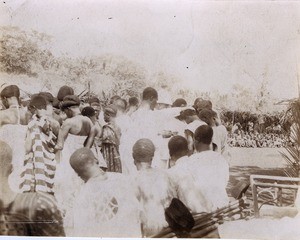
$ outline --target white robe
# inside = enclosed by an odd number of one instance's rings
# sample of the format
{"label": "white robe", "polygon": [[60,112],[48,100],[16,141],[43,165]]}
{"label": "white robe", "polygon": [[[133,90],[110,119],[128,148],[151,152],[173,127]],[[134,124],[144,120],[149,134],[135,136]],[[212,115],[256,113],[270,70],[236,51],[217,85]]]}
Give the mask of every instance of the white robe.
{"label": "white robe", "polygon": [[165,217],[165,210],[170,204],[172,199],[177,196],[175,186],[171,178],[165,170],[151,168],[151,169],[140,170],[133,178],[138,186],[137,196],[140,201],[141,205],[141,221],[143,225],[144,236],[150,236],[159,233],[163,228],[168,226]]}
{"label": "white robe", "polygon": [[189,159],[188,170],[187,174],[191,174],[194,179],[195,185],[197,187],[198,191],[202,193],[206,200],[206,206],[212,206],[207,210],[212,211],[225,206],[229,203],[229,199],[226,191],[226,187],[228,183],[229,179],[229,166],[226,160],[219,153],[209,150],[205,151],[191,155]]}
{"label": "white robe", "polygon": [[69,133],[64,143],[64,146],[60,156],[60,162],[57,166],[56,172],[54,180],[55,184],[54,185],[54,191],[58,204],[58,206],[64,215],[64,226],[67,235],[72,223],[71,220],[73,212],[73,206],[75,197],[83,183],[83,182],[78,176],[72,168],[69,162],[71,155],[78,149],[83,147],[83,144],[87,136],[77,136]]}
{"label": "white robe", "polygon": [[137,238],[141,237],[141,230],[139,214],[140,214],[139,204],[134,191],[135,190],[134,183],[130,182],[130,179],[122,174],[116,173],[106,173],[107,179],[102,176],[89,179],[81,188],[79,193],[76,198],[74,210],[74,232],[72,236],[77,237],[123,237],[128,238],[132,237]]}
{"label": "white robe", "polygon": [[185,156],[176,161],[175,166],[171,167],[168,171],[174,182],[176,187],[176,191],[179,199],[184,203],[189,210],[193,213],[210,212],[213,205],[208,201],[206,199],[201,190],[197,187],[196,180],[193,174],[190,174],[189,157]]}

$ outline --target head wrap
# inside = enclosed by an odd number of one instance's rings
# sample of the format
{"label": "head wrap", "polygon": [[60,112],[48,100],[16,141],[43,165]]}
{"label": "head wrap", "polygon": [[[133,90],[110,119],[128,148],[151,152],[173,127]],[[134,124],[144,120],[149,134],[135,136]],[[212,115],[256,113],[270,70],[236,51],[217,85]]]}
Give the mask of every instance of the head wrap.
{"label": "head wrap", "polygon": [[91,106],[92,103],[96,103],[100,104],[100,102],[99,98],[95,97],[92,97],[88,99],[88,102]]}
{"label": "head wrap", "polygon": [[54,100],[54,99],[53,95],[49,92],[40,92],[39,95],[45,98],[47,102],[52,104]]}
{"label": "head wrap", "polygon": [[68,95],[74,95],[74,91],[73,88],[70,87],[65,85],[66,86],[62,86],[59,90],[57,95],[57,99],[60,101],[64,101],[62,100]]}
{"label": "head wrap", "polygon": [[62,103],[61,104],[61,108],[64,109],[69,108],[67,107],[78,106],[80,105],[80,98],[79,100],[78,96],[74,95],[67,95],[69,96],[65,96]]}
{"label": "head wrap", "polygon": [[46,109],[47,105],[47,103],[46,99],[42,96],[38,95],[34,95],[34,97],[33,95],[29,104],[29,107],[37,109]]}
{"label": "head wrap", "polygon": [[155,147],[153,143],[150,139],[143,138],[143,139],[138,140],[134,145],[132,149],[133,153],[135,157],[135,161],[142,162],[147,162],[151,161],[155,151]]}
{"label": "head wrap", "polygon": [[10,85],[6,87],[1,91],[1,94],[0,94],[2,98],[6,98],[15,97],[19,98],[20,94],[20,90],[19,90],[18,86],[14,85]]}
{"label": "head wrap", "polygon": [[104,112],[107,112],[110,116],[115,117],[117,114],[118,109],[117,108],[115,105],[110,105],[106,107],[105,108]]}

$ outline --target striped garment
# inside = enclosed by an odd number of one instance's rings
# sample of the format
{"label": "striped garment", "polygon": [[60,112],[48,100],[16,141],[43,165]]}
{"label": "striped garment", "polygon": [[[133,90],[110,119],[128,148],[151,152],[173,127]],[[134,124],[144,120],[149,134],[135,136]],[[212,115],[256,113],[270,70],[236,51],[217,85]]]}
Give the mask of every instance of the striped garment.
{"label": "striped garment", "polygon": [[63,225],[63,221],[61,213],[57,206],[57,203],[55,198],[52,194],[40,192],[29,192],[17,194],[15,199],[11,205],[9,212],[11,216],[25,216],[29,221],[22,221],[27,225],[27,229],[30,229],[30,236],[54,236],[52,237],[61,236],[65,236]]}
{"label": "striped garment", "polygon": [[118,172],[122,173],[122,166],[120,158],[119,148],[120,142],[120,131],[119,127],[114,124],[110,123],[107,124],[103,126],[102,141],[102,153],[107,165],[107,172]]}
{"label": "striped garment", "polygon": [[20,190],[23,192],[44,192],[53,193],[54,177],[57,163],[53,152],[53,148],[55,145],[56,137],[53,133],[48,119],[44,117],[40,118],[39,119],[35,114],[30,122],[29,121],[26,137],[26,152],[23,171],[21,175],[22,180],[20,186]]}
{"label": "striped garment", "polygon": [[30,236],[32,231],[31,232],[30,225],[26,224],[29,220],[27,217],[21,214],[11,214],[8,209],[1,209],[0,212],[0,235],[3,236]]}

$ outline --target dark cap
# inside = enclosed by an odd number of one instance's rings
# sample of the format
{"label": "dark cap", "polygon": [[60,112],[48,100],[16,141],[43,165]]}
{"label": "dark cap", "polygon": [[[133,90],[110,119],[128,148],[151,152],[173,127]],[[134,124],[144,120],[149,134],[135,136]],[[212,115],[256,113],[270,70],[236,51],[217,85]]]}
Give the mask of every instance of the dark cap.
{"label": "dark cap", "polygon": [[84,116],[91,117],[95,116],[95,112],[94,108],[93,108],[89,106],[85,107],[84,107],[81,112],[82,115]]}
{"label": "dark cap", "polygon": [[14,85],[10,85],[6,87],[1,91],[1,97],[4,98],[16,97],[19,98],[20,96],[20,91],[18,86]]}
{"label": "dark cap", "polygon": [[177,99],[173,102],[172,107],[186,107],[187,105],[187,104],[186,100],[182,98],[179,98]]}
{"label": "dark cap", "polygon": [[196,111],[193,109],[189,109],[191,108],[183,110],[182,110],[179,115],[180,116],[175,117],[180,120],[184,120],[188,117],[190,116],[194,116],[197,115]]}

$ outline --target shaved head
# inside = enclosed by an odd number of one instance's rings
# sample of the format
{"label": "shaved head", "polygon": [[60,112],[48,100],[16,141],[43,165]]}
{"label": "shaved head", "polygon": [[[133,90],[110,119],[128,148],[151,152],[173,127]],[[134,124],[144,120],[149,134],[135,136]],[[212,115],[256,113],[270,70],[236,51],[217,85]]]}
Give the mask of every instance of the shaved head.
{"label": "shaved head", "polygon": [[92,151],[88,148],[80,148],[73,153],[70,158],[70,164],[71,166],[78,175],[80,177],[85,181],[86,181],[90,178],[89,169],[92,166],[97,166],[97,160]]}
{"label": "shaved head", "polygon": [[181,157],[182,156],[187,155],[188,151],[188,143],[186,139],[186,138],[183,137],[178,135],[171,138],[168,143],[168,147],[170,156],[177,155]]}
{"label": "shaved head", "polygon": [[150,139],[143,138],[143,139],[138,140],[134,145],[132,149],[133,153],[132,154],[135,161],[136,162],[151,162],[154,155],[155,149],[155,147],[153,143]]}

